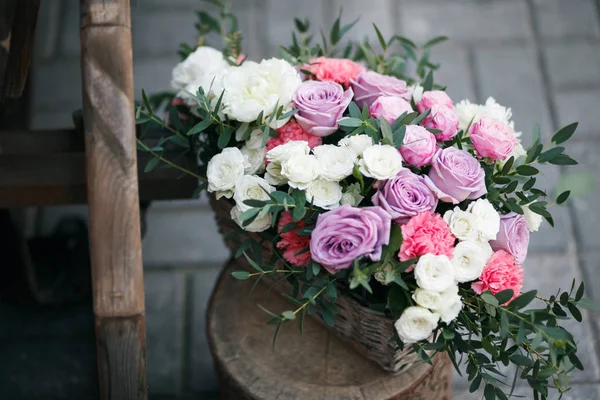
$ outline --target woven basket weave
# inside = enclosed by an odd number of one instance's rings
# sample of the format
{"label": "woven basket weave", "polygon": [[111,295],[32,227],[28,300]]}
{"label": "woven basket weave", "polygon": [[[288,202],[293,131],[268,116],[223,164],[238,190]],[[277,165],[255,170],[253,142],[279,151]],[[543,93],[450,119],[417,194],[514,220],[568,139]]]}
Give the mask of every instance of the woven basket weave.
{"label": "woven basket weave", "polygon": [[[418,358],[410,348],[400,351],[394,343],[388,343],[389,338],[393,336],[393,320],[387,317],[382,313],[371,310],[361,304],[344,290],[338,290],[338,296],[335,303],[338,310],[333,328],[325,325],[339,337],[343,339],[366,358],[373,361],[390,373],[397,374],[404,372],[417,362]],[[210,203],[215,212],[216,221],[220,231],[224,238],[232,232],[239,229],[235,222],[231,220],[230,213],[234,203],[226,199],[216,200],[214,196],[210,196]],[[226,239],[226,244],[234,254],[246,237],[254,237],[258,242],[262,241],[259,236],[248,231],[234,239]],[[275,285],[275,289],[285,293],[291,293],[292,287],[287,281],[280,280],[276,282],[265,275],[267,284]],[[272,244],[268,242],[263,242],[263,259],[269,259],[273,253]],[[247,268],[251,268],[245,259],[241,258],[238,260]],[[315,317],[321,322],[321,318]]]}

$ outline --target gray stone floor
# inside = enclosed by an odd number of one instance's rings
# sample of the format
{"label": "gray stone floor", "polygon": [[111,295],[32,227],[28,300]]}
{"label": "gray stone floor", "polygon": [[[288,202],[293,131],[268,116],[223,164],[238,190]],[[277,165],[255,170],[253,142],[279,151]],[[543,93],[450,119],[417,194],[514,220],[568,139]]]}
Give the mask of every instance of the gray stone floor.
{"label": "gray stone floor", "polygon": [[[448,85],[449,94],[457,100],[467,97],[482,102],[488,95],[513,108],[514,118],[527,144],[533,124],[539,122],[547,139],[557,127],[578,120],[581,125],[569,151],[581,163],[574,170],[591,173],[595,185],[590,196],[574,198],[569,207],[555,210],[556,229],[546,226],[533,237],[530,255],[526,263],[527,283],[549,293],[574,277],[587,279],[589,293],[600,301],[600,215],[594,206],[600,192],[598,179],[600,134],[597,119],[600,100],[600,2],[596,0],[369,0],[367,9],[363,0],[235,0],[242,27],[246,33],[246,50],[251,59],[272,55],[287,36],[294,16],[310,17],[316,27],[331,19],[342,4],[346,18],[362,17],[352,38],[371,34],[371,22],[376,22],[384,34],[400,33],[421,42],[441,33],[453,39],[436,50],[434,60],[444,63],[436,79]],[[148,216],[149,229],[144,245],[148,340],[148,375],[151,398],[210,398],[217,388],[204,334],[204,311],[209,293],[227,253],[213,224],[211,212],[204,200],[152,204]],[[27,311],[31,322],[24,322],[13,308],[3,307],[0,329],[2,359],[0,385],[13,398],[95,398],[94,353],[91,321],[88,307],[49,312]],[[78,15],[76,2],[55,0],[42,3],[37,53],[33,73],[32,128],[69,127],[71,111],[80,106]],[[198,0],[132,0],[136,93],[167,89],[179,41],[193,41],[193,10],[201,4]],[[565,398],[573,400],[599,400],[600,381],[597,315],[589,315],[584,324],[575,327],[587,371],[573,375],[573,390]],[[74,212],[86,213],[84,208],[55,208],[46,210],[43,226],[50,227],[59,215]],[[456,379],[455,398],[465,400],[482,398],[467,393],[463,379]],[[545,175],[547,185],[554,185],[562,176],[555,170]]]}

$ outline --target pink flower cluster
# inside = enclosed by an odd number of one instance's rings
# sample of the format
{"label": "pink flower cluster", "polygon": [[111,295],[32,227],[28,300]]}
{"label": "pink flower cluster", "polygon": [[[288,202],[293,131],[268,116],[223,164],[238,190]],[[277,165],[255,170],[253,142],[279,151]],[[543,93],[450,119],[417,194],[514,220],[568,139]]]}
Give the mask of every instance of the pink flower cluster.
{"label": "pink flower cluster", "polygon": [[278,232],[280,235],[281,239],[277,244],[277,248],[283,250],[283,257],[292,264],[298,266],[306,266],[310,263],[311,256],[310,252],[306,251],[300,254],[296,254],[310,246],[310,236],[301,236],[296,233],[305,227],[305,222],[302,220],[298,221],[296,228],[288,232],[282,233],[282,229],[287,225],[293,222],[292,218],[289,211],[285,211],[281,215],[278,225]]}
{"label": "pink flower cluster", "polygon": [[293,118],[286,124],[277,130],[278,136],[277,138],[270,138],[266,144],[266,152],[278,146],[286,143],[290,141],[307,141],[310,148],[315,147],[322,144],[322,139],[318,136],[312,135],[302,129],[302,127]]}
{"label": "pink flower cluster", "polygon": [[452,234],[447,224],[439,214],[427,211],[421,213],[416,216],[411,218],[402,228],[403,241],[398,256],[401,261],[405,261],[422,256],[426,254],[441,255],[445,255],[451,257],[456,239]]}
{"label": "pink flower cluster", "polygon": [[478,281],[472,284],[472,288],[478,295],[488,290],[495,294],[508,289],[513,290],[513,297],[505,304],[507,304],[519,295],[523,285],[524,277],[524,272],[522,267],[516,263],[513,255],[503,250],[499,250],[491,255]]}

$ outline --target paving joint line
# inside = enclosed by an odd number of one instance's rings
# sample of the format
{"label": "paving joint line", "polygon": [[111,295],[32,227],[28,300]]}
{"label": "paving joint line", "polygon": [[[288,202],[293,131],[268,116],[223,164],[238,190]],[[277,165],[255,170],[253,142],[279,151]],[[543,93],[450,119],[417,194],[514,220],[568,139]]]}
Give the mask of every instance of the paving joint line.
{"label": "paving joint line", "polygon": [[182,334],[182,343],[181,372],[180,383],[182,392],[191,391],[191,378],[190,374],[192,361],[191,352],[192,331],[193,329],[192,316],[194,296],[193,290],[194,276],[190,273],[186,273],[183,278],[184,280],[184,295],[182,311],[183,325]]}

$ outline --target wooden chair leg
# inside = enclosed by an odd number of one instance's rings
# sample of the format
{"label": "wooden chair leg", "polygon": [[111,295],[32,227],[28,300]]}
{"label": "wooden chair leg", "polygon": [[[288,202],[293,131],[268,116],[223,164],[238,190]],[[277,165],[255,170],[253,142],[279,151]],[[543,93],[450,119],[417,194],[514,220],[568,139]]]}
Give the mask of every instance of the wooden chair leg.
{"label": "wooden chair leg", "polygon": [[90,246],[98,355],[100,399],[147,399],[146,377],[144,296],[138,191],[133,94],[132,48],[130,22],[130,0],[81,0],[81,54],[84,127],[86,139],[86,157],[89,215]]}

